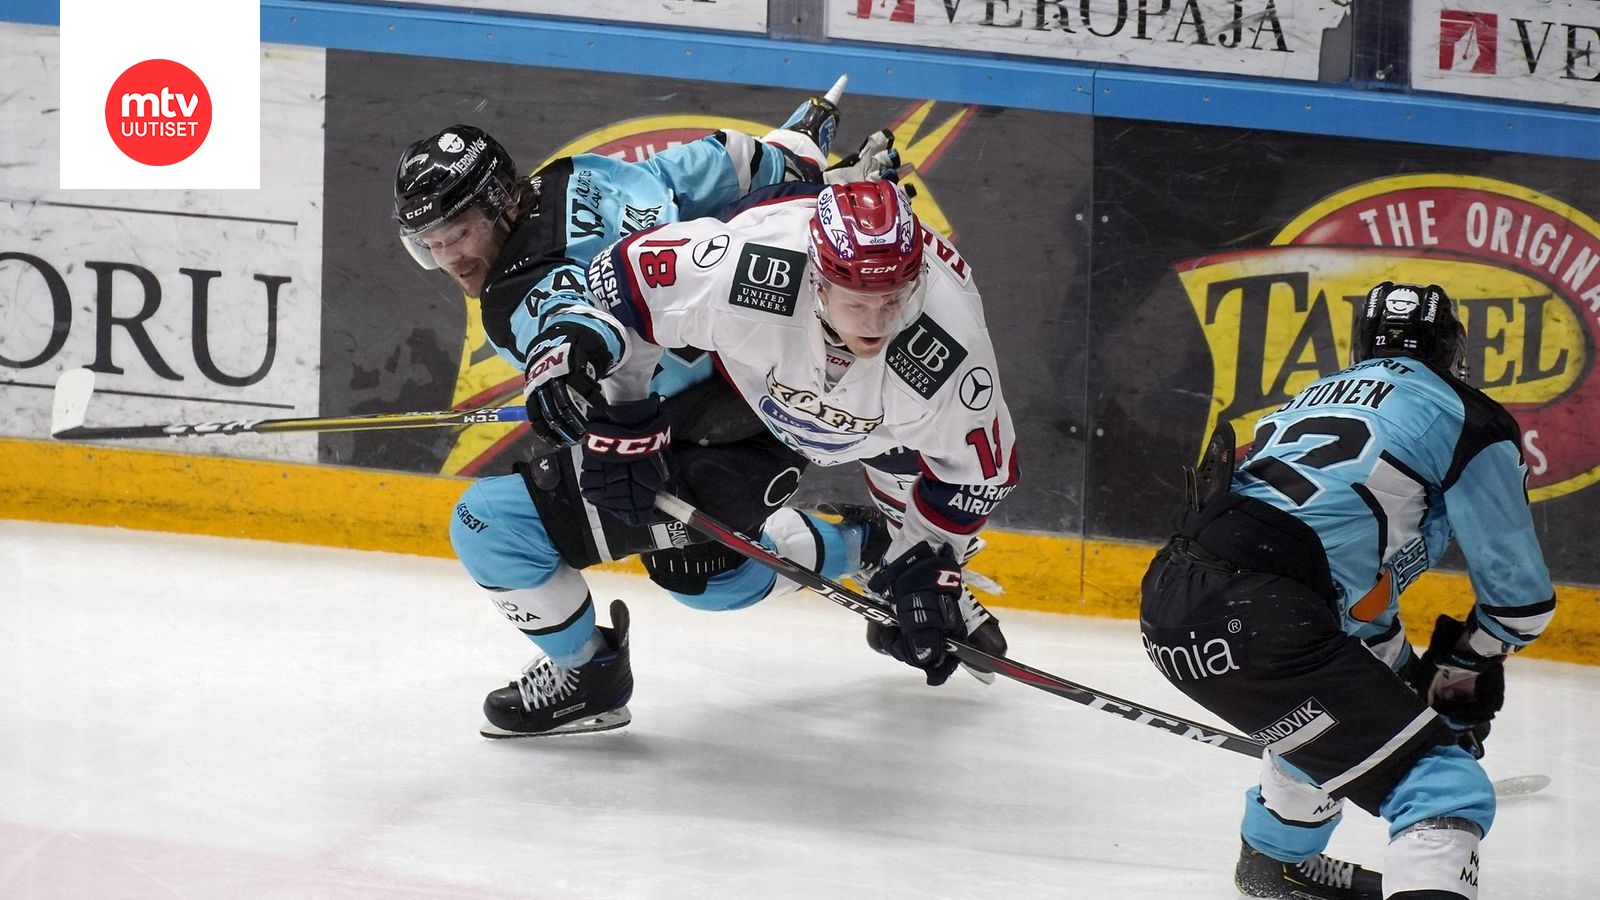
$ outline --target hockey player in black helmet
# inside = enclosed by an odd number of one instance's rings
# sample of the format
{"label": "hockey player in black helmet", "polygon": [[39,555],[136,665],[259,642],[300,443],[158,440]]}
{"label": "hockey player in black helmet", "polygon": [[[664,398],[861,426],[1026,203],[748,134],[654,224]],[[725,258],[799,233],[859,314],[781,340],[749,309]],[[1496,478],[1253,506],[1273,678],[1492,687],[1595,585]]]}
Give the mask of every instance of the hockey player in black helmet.
{"label": "hockey player in black helmet", "polygon": [[1357,319],[1352,345],[1352,362],[1360,362],[1374,356],[1405,356],[1426,361],[1443,371],[1464,379],[1468,376],[1465,360],[1465,332],[1452,301],[1438,285],[1419,286],[1382,282],[1370,291]]}
{"label": "hockey player in black helmet", "polygon": [[[1479,761],[1492,719],[1504,701],[1504,659],[1539,637],[1554,612],[1555,598],[1527,504],[1519,427],[1505,408],[1465,382],[1466,336],[1454,303],[1441,286],[1386,282],[1374,286],[1356,312],[1349,367],[1319,379],[1258,422],[1251,450],[1235,471],[1232,428],[1220,423],[1189,499],[1175,519],[1176,533],[1154,559],[1144,579],[1141,624],[1146,650],[1159,671],[1185,694],[1265,745],[1261,783],[1247,791],[1235,885],[1249,897],[1343,900],[1476,900],[1480,842],[1493,821],[1496,797]],[[1464,621],[1440,615],[1425,653],[1416,655],[1397,617],[1402,592],[1442,557],[1453,540],[1465,556],[1476,598]],[[1390,839],[1382,873],[1323,855],[1346,800],[1388,821]]]}
{"label": "hockey player in black helmet", "polygon": [[[859,180],[892,176],[899,163],[887,131],[870,135],[858,153],[823,171],[838,112],[832,96],[803,102],[787,123],[759,139],[730,129],[662,151],[636,164],[588,153],[554,160],[523,179],[506,149],[477,126],[454,125],[407,146],[395,170],[394,215],[406,251],[424,268],[442,270],[480,306],[483,325],[495,353],[534,383],[554,358],[573,371],[599,374],[621,360],[622,342],[588,304],[584,268],[603,246],[662,222],[711,215],[753,189],[788,181]],[[580,569],[639,553],[651,577],[688,605],[710,609],[739,608],[778,588],[771,576],[730,585],[724,574],[743,558],[659,523],[623,521],[600,513],[580,496],[576,450],[548,451],[563,442],[534,410],[537,458],[508,475],[479,479],[466,491],[451,517],[451,539],[459,558],[501,613],[542,651],[517,680],[489,694],[484,703],[486,737],[514,737],[603,730],[627,724],[632,678],[627,652],[628,612],[620,601],[611,604],[611,627],[600,626]],[[835,577],[860,570],[869,530],[859,522],[835,523],[783,507],[805,465],[762,426],[712,369],[708,357],[662,353],[651,388],[673,420],[675,482],[693,492],[705,510]]]}
{"label": "hockey player in black helmet", "polygon": [[413,144],[403,153],[395,179],[395,214],[402,242],[413,259],[425,269],[443,269],[469,295],[478,296],[496,255],[505,242],[522,206],[534,199],[531,183],[518,179],[511,156],[497,140],[472,125],[457,125]]}

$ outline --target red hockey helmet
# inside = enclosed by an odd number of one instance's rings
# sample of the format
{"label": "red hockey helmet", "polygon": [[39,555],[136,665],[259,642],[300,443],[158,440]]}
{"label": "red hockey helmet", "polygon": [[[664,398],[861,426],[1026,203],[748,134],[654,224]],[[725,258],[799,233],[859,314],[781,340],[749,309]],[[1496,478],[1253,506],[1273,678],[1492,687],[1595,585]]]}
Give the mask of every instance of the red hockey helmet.
{"label": "red hockey helmet", "polygon": [[820,311],[824,322],[841,334],[874,339],[889,337],[913,321],[921,310],[924,263],[921,225],[911,210],[909,198],[895,182],[881,181],[829,185],[819,194],[810,229],[807,252],[819,278]]}
{"label": "red hockey helmet", "polygon": [[922,273],[921,225],[911,211],[910,201],[898,185],[889,181],[830,184],[819,194],[816,211],[810,226],[809,254],[820,275],[830,283],[862,292],[887,293],[912,282]]}

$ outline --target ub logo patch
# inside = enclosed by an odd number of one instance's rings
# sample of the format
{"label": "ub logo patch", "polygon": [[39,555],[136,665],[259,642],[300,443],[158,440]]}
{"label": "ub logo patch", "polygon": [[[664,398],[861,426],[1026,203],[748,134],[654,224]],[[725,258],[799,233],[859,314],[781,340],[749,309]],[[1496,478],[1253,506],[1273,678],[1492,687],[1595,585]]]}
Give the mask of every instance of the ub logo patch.
{"label": "ub logo patch", "polygon": [[932,398],[960,367],[969,352],[924,313],[911,325],[905,329],[889,344],[885,359],[886,365],[924,399]]}
{"label": "ub logo patch", "polygon": [[781,248],[751,243],[742,249],[738,262],[729,299],[731,305],[749,308],[788,317],[793,315],[802,283],[806,260],[805,254]]}

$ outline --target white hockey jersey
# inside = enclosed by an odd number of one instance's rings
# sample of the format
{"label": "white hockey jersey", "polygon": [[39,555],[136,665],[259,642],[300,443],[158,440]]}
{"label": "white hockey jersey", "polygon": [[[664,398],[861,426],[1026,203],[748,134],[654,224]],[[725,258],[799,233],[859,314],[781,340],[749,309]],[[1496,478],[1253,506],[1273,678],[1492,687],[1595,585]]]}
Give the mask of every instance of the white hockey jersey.
{"label": "white hockey jersey", "polygon": [[[707,351],[722,374],[784,443],[819,466],[873,460],[867,474],[875,501],[902,524],[887,559],[923,540],[952,546],[959,556],[1018,477],[1015,437],[970,267],[943,237],[924,231],[925,293],[922,314],[870,359],[828,345],[818,311],[815,275],[806,258],[807,231],[820,185],[790,184],[752,194],[728,222],[708,218],[670,224],[623,239],[594,260],[587,275],[592,297],[629,330],[629,353],[609,381],[625,396],[642,397],[659,347],[694,347]],[[900,466],[873,459],[903,447],[915,453],[897,455]],[[829,365],[838,376],[830,385]]]}

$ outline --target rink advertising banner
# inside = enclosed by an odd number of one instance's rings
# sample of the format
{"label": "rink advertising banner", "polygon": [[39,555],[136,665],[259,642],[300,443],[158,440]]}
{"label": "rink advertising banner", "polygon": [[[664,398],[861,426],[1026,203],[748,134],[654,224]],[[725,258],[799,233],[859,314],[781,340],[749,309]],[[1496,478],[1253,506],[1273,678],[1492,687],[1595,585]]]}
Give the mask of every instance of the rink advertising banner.
{"label": "rink advertising banner", "polygon": [[260,185],[260,4],[255,0],[148,0],[114,3],[101,0],[60,0],[59,133],[60,182],[62,189],[257,189]]}
{"label": "rink advertising banner", "polygon": [[[58,33],[53,27],[0,24],[0,133],[7,134],[8,158],[0,201],[0,405],[8,410],[0,434],[32,438],[48,437],[52,385],[61,370],[87,366],[98,373],[99,389],[88,424],[123,425],[313,415],[317,414],[322,223],[322,111],[324,52],[319,49],[251,46],[263,74],[267,143],[258,191],[170,190],[63,190],[57,187]],[[183,451],[309,461],[315,458],[314,437],[281,435],[190,441]],[[170,441],[134,444],[175,450]]]}
{"label": "rink advertising banner", "polygon": [[1348,364],[1354,316],[1370,286],[1386,280],[1439,282],[1456,298],[1465,325],[1472,382],[1510,410],[1521,426],[1530,498],[1536,501],[1582,489],[1600,479],[1600,373],[1595,373],[1594,348],[1600,345],[1600,225],[1586,213],[1523,185],[1465,175],[1431,173],[1387,178],[1352,186],[1320,201],[1290,222],[1263,249],[1228,252],[1179,262],[1176,268],[1213,356],[1213,407],[1243,435],[1252,432],[1254,420],[1278,407],[1314,379]]}
{"label": "rink advertising banner", "polygon": [[1497,0],[1493,3],[1449,0],[1412,0],[1411,49],[1411,75],[1414,88],[1496,98],[1600,108],[1600,4],[1591,0]]}
{"label": "rink advertising banner", "polygon": [[1020,0],[828,0],[827,35],[832,38],[1034,56],[1075,62],[1104,63],[1218,73],[1309,80],[1318,79],[1324,36],[1348,17],[1351,4],[1337,0]]}
{"label": "rink advertising banner", "polygon": [[395,5],[468,8],[477,11],[573,17],[630,25],[649,24],[735,31],[766,32],[768,0],[655,0],[651,2],[636,0],[427,0],[423,2],[399,1]]}
{"label": "rink advertising banner", "polygon": [[[482,125],[507,146],[523,173],[561,156],[595,152],[633,162],[725,127],[764,135],[807,95],[802,91],[333,52],[329,56],[327,252],[324,277],[323,410],[335,414],[521,403],[522,374],[495,356],[482,333],[476,301],[463,297],[447,278],[414,265],[394,237],[391,180],[401,150],[410,142],[459,121]],[[1065,311],[1067,297],[1083,294],[1083,232],[1063,236],[1059,223],[1086,216],[1088,122],[1083,118],[846,94],[838,147],[848,152],[873,128],[892,123],[924,223],[953,238],[976,273],[995,346],[1007,348],[1001,374],[1014,419],[1037,429],[1022,436],[1024,476],[1033,489],[1026,500],[1015,493],[998,515],[1039,529],[1075,531],[1078,509],[1073,435],[1082,416],[1063,412],[1062,396],[1080,398],[1081,321]],[[357,466],[468,475],[501,473],[526,452],[526,429],[500,426],[323,436],[323,459]],[[814,476],[853,494],[862,488],[853,466]],[[413,98],[404,106],[380,101],[398,94]],[[1029,458],[1053,461],[1029,471]],[[1049,234],[1049,239],[1021,241],[1018,236]]]}
{"label": "rink advertising banner", "polygon": [[1592,583],[1600,579],[1600,561],[1571,538],[1593,521],[1600,478],[1600,236],[1600,168],[1591,162],[1208,128],[1098,122],[1097,211],[1095,297],[1119,297],[1119,304],[1095,303],[1091,394],[1107,398],[1094,412],[1097,435],[1089,467],[1108,476],[1093,485],[1090,531],[1150,539],[1162,535],[1177,492],[1178,467],[1195,459],[1217,421],[1229,421],[1246,444],[1258,420],[1317,378],[1348,365],[1353,318],[1369,287],[1383,280],[1441,283],[1458,302],[1466,329],[1469,381],[1506,406],[1520,424],[1530,499],[1557,579]]}

